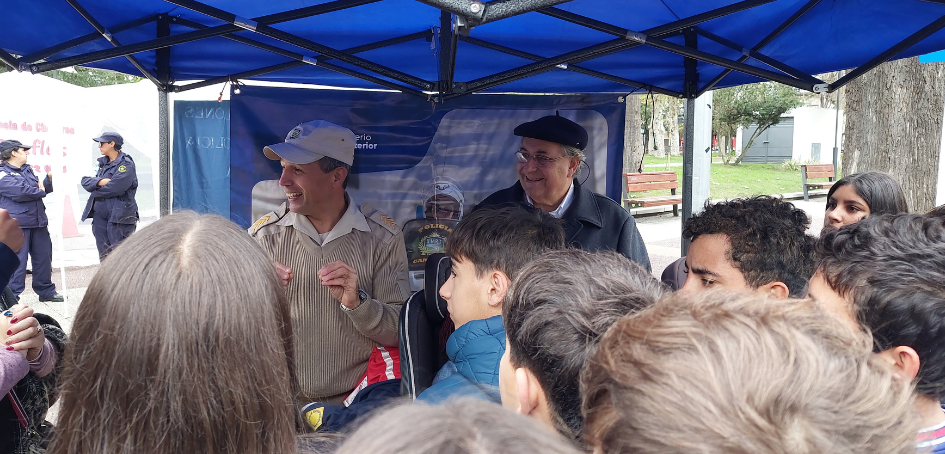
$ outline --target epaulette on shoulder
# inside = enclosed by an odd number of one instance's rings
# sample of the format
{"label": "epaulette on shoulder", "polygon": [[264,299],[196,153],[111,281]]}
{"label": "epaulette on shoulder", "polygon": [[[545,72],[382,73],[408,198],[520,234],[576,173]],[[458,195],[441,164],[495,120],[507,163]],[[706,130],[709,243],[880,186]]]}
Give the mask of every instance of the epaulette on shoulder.
{"label": "epaulette on shoulder", "polygon": [[359,209],[365,218],[381,226],[392,234],[395,234],[401,231],[400,226],[390,217],[373,207],[373,205],[368,202],[360,203]]}
{"label": "epaulette on shoulder", "polygon": [[273,224],[277,222],[288,213],[287,204],[284,204],[277,209],[264,215],[255,222],[252,225],[248,230],[249,235],[254,235],[261,229],[266,226]]}

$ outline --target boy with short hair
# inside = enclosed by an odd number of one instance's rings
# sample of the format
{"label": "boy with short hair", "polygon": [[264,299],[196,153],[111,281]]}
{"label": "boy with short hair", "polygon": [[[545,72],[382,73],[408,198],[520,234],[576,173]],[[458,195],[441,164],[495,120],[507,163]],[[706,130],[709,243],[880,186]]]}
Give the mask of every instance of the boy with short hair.
{"label": "boy with short hair", "polygon": [[753,294],[717,291],[697,293],[678,292],[637,313],[619,320],[605,333],[582,375],[583,406],[586,425],[584,440],[598,453],[671,454],[775,454],[798,453],[863,454],[916,454],[913,432],[917,427],[909,386],[871,358],[869,337],[836,321],[810,300],[774,300]]}
{"label": "boy with short hair", "polygon": [[526,266],[512,287],[503,304],[503,315],[507,336],[507,348],[500,367],[500,387],[503,406],[532,417],[557,430],[570,439],[579,440],[583,427],[579,378],[585,362],[593,353],[600,338],[611,325],[622,317],[652,305],[667,289],[645,269],[616,252],[590,252],[571,249],[546,253]]}
{"label": "boy with short hair", "polygon": [[433,385],[418,396],[420,400],[439,402],[452,397],[470,396],[499,402],[498,383],[499,365],[506,343],[502,317],[502,302],[512,282],[527,263],[547,251],[564,248],[564,232],[559,221],[539,211],[518,206],[482,207],[466,216],[446,240],[446,253],[451,261],[452,270],[450,276],[438,292],[446,300],[450,316],[456,328],[447,341],[446,348],[449,360],[435,376]]}
{"label": "boy with short hair", "polygon": [[932,448],[934,453],[945,453],[945,415],[940,402],[945,396],[945,218],[911,214],[872,216],[857,223],[824,234],[816,245],[820,261],[810,284],[809,294],[827,309],[852,326],[861,326],[873,335],[875,353],[907,381],[914,382],[916,392],[915,409],[922,419],[922,429],[919,435],[919,448]]}

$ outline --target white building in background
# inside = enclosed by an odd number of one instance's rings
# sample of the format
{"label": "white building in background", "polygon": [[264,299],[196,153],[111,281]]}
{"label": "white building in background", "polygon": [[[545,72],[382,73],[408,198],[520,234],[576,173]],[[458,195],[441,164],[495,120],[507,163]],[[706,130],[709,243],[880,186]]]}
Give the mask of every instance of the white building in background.
{"label": "white building in background", "polygon": [[[842,150],[842,135],[844,127],[844,115],[842,109],[839,113],[839,123],[835,128],[837,111],[833,108],[825,108],[810,106],[804,106],[792,110],[784,114],[780,123],[763,132],[755,141],[742,162],[749,163],[780,163],[790,160],[807,163],[815,161],[823,164],[831,163],[836,131],[837,146]],[[735,149],[741,152],[742,148],[754,131],[754,126],[737,130]]]}

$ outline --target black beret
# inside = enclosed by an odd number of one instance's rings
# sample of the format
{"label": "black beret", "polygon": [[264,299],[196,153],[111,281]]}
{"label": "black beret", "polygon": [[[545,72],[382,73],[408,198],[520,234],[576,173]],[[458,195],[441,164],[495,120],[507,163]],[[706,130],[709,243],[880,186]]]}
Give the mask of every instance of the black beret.
{"label": "black beret", "polygon": [[583,151],[587,145],[588,137],[586,130],[578,124],[566,118],[556,115],[554,116],[546,116],[533,121],[528,122],[518,125],[512,133],[518,136],[532,138],[574,147]]}

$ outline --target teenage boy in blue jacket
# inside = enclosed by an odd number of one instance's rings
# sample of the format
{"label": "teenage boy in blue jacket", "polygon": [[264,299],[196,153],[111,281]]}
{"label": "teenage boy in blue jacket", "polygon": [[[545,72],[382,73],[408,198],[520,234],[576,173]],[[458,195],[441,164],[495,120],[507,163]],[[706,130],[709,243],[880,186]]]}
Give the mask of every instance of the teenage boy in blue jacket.
{"label": "teenage boy in blue jacket", "polygon": [[502,315],[502,301],[512,282],[525,265],[546,251],[565,248],[564,231],[559,221],[537,210],[518,205],[481,208],[475,211],[463,219],[448,238],[445,249],[451,261],[452,268],[450,276],[438,292],[446,300],[450,316],[456,329],[447,340],[446,348],[449,360],[435,376],[433,385],[418,396],[419,401],[438,402],[459,396],[475,397],[499,403],[499,368],[506,344]]}

